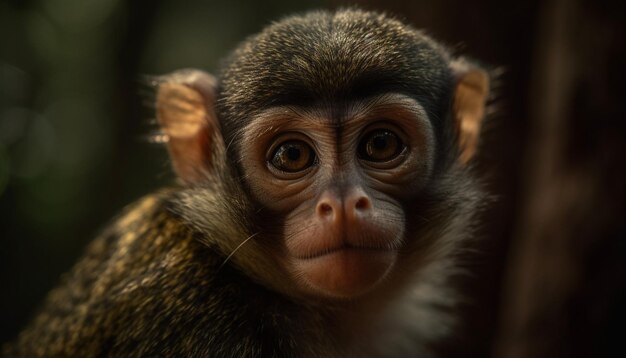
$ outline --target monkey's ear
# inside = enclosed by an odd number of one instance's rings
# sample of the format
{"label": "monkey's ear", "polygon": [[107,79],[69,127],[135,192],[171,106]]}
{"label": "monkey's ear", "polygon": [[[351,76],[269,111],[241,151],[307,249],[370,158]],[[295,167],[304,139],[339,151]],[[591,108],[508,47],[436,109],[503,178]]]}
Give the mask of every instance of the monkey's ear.
{"label": "monkey's ear", "polygon": [[213,76],[202,71],[186,69],[178,71],[166,76],[157,79],[157,99],[156,104],[158,121],[164,136],[172,162],[174,170],[180,179],[187,183],[195,183],[207,177],[214,170],[215,162],[221,140],[219,125],[214,109],[216,94],[217,81]]}
{"label": "monkey's ear", "polygon": [[456,83],[453,100],[453,109],[455,117],[459,143],[460,155],[459,159],[461,163],[466,164],[474,155],[477,149],[482,122],[485,114],[485,107],[489,91],[489,74],[484,70],[479,68],[463,59],[458,59],[452,62],[451,67],[456,77]]}

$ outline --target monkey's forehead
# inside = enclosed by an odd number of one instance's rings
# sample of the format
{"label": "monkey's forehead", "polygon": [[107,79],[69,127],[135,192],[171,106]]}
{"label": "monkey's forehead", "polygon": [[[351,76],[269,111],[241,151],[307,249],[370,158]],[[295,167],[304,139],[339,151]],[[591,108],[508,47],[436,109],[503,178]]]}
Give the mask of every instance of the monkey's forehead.
{"label": "monkey's forehead", "polygon": [[447,50],[417,30],[383,14],[350,9],[335,12],[319,11],[286,18],[269,26],[259,34],[250,38],[234,51],[220,75],[220,107],[232,117],[247,116],[246,110],[286,104],[302,105],[344,99],[362,98],[385,92],[404,93],[418,98],[429,109],[431,101],[436,108],[437,102],[449,100],[443,97],[452,81]]}

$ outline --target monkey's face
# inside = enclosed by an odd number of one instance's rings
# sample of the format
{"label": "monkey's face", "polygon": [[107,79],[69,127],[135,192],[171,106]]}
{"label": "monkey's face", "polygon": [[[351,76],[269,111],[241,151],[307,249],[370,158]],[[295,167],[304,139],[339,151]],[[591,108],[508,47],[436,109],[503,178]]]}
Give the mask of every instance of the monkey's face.
{"label": "monkey's face", "polygon": [[336,13],[317,12],[303,17],[294,17],[275,23],[237,47],[217,79],[198,70],[181,71],[164,78],[160,84],[157,106],[175,171],[186,186],[177,206],[183,217],[226,256],[256,281],[289,294],[309,293],[318,297],[350,298],[369,292],[397,269],[404,272],[419,259],[411,253],[432,257],[449,253],[453,246],[444,239],[439,247],[432,242],[451,228],[452,216],[438,213],[455,211],[449,201],[462,199],[449,183],[456,175],[446,171],[458,157],[461,164],[468,162],[475,150],[489,87],[488,74],[461,59],[454,59],[444,48],[420,32],[396,20],[374,13],[348,10]]}
{"label": "monkey's face", "polygon": [[241,152],[241,161],[246,181],[257,201],[275,215],[285,218],[280,248],[281,262],[299,286],[307,292],[328,297],[354,297],[372,289],[391,272],[405,241],[406,218],[402,203],[417,193],[426,182],[432,170],[434,140],[431,125],[424,110],[415,100],[400,94],[388,94],[334,106],[316,106],[311,108],[288,106],[275,107],[260,113],[244,128]]}

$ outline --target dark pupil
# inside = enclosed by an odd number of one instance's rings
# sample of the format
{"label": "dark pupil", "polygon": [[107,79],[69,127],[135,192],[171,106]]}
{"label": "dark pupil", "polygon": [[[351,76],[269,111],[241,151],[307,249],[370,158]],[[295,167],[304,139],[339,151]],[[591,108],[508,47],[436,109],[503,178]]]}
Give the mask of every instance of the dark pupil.
{"label": "dark pupil", "polygon": [[386,148],[388,144],[387,137],[388,136],[389,136],[389,133],[379,134],[375,136],[372,140],[374,148],[378,150],[382,150]]}
{"label": "dark pupil", "polygon": [[294,146],[289,146],[286,151],[286,155],[288,159],[292,161],[296,161],[300,158],[301,154],[300,149]]}

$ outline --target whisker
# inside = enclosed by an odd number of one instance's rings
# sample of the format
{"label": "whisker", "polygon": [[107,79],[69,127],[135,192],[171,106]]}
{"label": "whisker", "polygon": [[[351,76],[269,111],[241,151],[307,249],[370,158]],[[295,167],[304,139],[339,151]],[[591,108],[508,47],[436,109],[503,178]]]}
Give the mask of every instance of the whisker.
{"label": "whisker", "polygon": [[235,139],[236,139],[238,135],[236,134],[234,135],[233,136],[229,142],[226,147],[226,152],[228,152]]}
{"label": "whisker", "polygon": [[256,232],[258,233],[255,233],[250,236],[242,242],[228,255],[222,264],[218,267],[217,272],[219,272],[223,267],[233,256],[240,248],[250,240],[259,234],[261,232]]}

